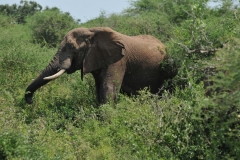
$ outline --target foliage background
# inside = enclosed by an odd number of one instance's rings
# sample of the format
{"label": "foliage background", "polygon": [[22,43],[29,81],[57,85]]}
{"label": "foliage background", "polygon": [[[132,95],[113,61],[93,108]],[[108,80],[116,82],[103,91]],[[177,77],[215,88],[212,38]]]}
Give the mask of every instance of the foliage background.
{"label": "foliage background", "polygon": [[[82,24],[74,20],[69,13],[63,13],[57,8],[45,8],[32,1],[20,1],[20,5],[6,6],[0,5],[0,28],[1,32],[0,41],[0,108],[0,159],[240,159],[240,68],[240,22],[239,6],[234,6],[231,0],[221,0],[222,5],[215,8],[208,7],[207,0],[176,1],[172,0],[138,0],[131,2],[131,7],[118,14],[106,15],[104,11],[100,13],[99,17]],[[106,26],[122,33],[130,35],[149,34],[159,38],[167,47],[168,53],[177,65],[172,67],[178,67],[178,74],[172,81],[173,93],[165,89],[161,96],[150,94],[147,89],[140,91],[139,96],[131,97],[121,94],[117,104],[107,104],[97,107],[93,77],[89,74],[81,81],[79,72],[69,75],[65,75],[38,90],[35,95],[33,105],[27,105],[23,99],[26,87],[41,71],[48,63],[55,53],[62,36],[69,30],[76,27],[94,27],[96,26]],[[168,62],[171,68],[172,63]]]}

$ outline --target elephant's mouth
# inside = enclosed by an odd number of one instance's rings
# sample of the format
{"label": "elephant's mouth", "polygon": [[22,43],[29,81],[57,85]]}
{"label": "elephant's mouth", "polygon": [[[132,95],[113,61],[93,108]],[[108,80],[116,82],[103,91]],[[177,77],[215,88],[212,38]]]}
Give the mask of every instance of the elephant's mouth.
{"label": "elephant's mouth", "polygon": [[74,70],[70,68],[71,69],[66,70],[67,75],[68,74],[71,74],[75,72],[77,70]]}
{"label": "elephant's mouth", "polygon": [[73,59],[71,63],[71,64],[70,68],[66,69],[66,73],[69,74],[70,74],[74,73],[77,69],[75,68],[77,68],[75,60]]}

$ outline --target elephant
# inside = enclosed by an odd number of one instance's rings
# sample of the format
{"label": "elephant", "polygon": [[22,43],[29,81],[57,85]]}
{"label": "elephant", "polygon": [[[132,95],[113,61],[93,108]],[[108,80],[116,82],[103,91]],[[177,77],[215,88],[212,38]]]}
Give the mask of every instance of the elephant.
{"label": "elephant", "polygon": [[65,72],[69,74],[73,73],[78,70],[81,70],[81,79],[83,79],[85,74],[90,73],[92,74],[95,81],[96,93],[96,97],[99,104],[103,104],[112,101],[116,102],[119,91],[125,93],[128,95],[134,95],[138,94],[138,91],[148,86],[150,93],[158,93],[165,79],[170,79],[174,77],[174,74],[169,74],[163,71],[161,65],[167,57],[165,45],[160,41],[152,36],[148,35],[129,36],[122,34],[107,27],[96,27],[94,28],[75,28],[68,32],[64,37],[54,57],[46,67],[35,80],[33,80],[27,88],[25,94],[25,99],[28,104],[34,103],[33,102],[32,98],[35,91],[39,88],[52,80],[57,78]]}

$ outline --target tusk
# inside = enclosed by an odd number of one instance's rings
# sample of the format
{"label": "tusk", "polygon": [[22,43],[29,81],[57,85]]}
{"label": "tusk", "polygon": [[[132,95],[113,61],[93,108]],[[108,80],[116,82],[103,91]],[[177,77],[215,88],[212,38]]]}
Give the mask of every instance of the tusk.
{"label": "tusk", "polygon": [[61,69],[59,72],[51,76],[45,77],[42,79],[47,80],[51,80],[57,78],[63,74],[66,70],[65,69]]}

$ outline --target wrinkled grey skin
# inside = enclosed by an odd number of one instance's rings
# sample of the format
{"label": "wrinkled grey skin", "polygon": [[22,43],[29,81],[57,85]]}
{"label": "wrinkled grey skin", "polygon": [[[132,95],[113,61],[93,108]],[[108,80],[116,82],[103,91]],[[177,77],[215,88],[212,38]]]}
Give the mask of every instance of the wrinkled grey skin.
{"label": "wrinkled grey skin", "polygon": [[170,77],[166,77],[161,70],[160,64],[163,60],[166,54],[165,47],[160,41],[153,37],[145,35],[135,36],[127,36],[117,32],[109,28],[76,28],[67,33],[62,42],[57,52],[47,67],[42,72],[26,89],[25,99],[27,103],[31,104],[33,95],[36,90],[50,81],[47,77],[56,74],[59,70],[64,69],[69,74],[74,72],[77,70],[81,70],[83,75],[88,73],[92,74],[95,80],[97,99],[99,103],[105,103],[111,100],[116,100],[117,96],[117,92],[121,89],[121,91],[130,95],[132,94],[136,94],[138,90],[142,89],[145,87],[149,87],[151,92],[154,93],[158,92],[165,78],[172,78]]}

